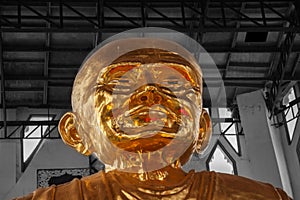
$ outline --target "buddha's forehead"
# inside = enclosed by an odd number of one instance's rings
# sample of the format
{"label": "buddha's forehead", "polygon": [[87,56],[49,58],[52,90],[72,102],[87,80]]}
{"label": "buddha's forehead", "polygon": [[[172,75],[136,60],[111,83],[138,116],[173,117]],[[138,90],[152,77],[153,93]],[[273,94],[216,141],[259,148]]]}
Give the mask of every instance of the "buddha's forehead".
{"label": "buddha's forehead", "polygon": [[174,75],[179,74],[189,81],[201,87],[201,80],[202,76],[196,68],[200,66],[195,66],[181,56],[177,53],[161,49],[155,48],[143,48],[131,51],[119,57],[112,62],[111,65],[104,67],[101,71],[99,75],[99,79],[103,79],[104,76],[107,79],[118,77],[128,72],[137,68],[139,72],[146,72],[153,75],[158,74],[160,78],[164,78],[166,76],[170,76]]}

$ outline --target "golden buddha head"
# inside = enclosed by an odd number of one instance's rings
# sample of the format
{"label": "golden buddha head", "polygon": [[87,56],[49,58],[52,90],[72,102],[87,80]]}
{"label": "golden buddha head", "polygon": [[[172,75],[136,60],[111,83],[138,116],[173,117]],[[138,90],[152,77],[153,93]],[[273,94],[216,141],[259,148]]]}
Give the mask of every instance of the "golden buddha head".
{"label": "golden buddha head", "polygon": [[156,38],[140,38],[134,37],[112,41],[93,51],[84,62],[74,82],[72,97],[72,104],[73,112],[66,113],[61,119],[59,129],[63,141],[74,148],[79,152],[86,155],[93,153],[105,164],[108,170],[115,169],[131,172],[140,172],[157,170],[170,165],[176,165],[186,163],[194,151],[202,152],[208,144],[211,132],[211,122],[208,114],[202,107],[202,72],[193,55],[180,45],[172,41]]}

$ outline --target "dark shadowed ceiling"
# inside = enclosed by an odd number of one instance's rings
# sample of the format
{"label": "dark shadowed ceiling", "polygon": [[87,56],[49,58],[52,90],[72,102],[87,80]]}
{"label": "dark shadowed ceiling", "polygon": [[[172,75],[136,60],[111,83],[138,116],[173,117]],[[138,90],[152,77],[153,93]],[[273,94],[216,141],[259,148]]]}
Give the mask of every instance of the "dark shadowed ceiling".
{"label": "dark shadowed ceiling", "polygon": [[1,75],[1,105],[3,109],[22,107],[44,108],[71,108],[70,97],[74,78],[82,62],[87,55],[95,46],[108,37],[125,30],[140,27],[163,27],[179,31],[190,36],[199,42],[210,54],[214,60],[222,76],[226,90],[226,100],[219,98],[219,84],[210,73],[209,69],[203,69],[208,76],[205,80],[216,85],[209,93],[205,86],[204,91],[204,106],[211,107],[211,97],[224,102],[230,107],[235,105],[235,97],[240,94],[249,92],[267,87],[270,109],[280,100],[288,88],[300,79],[299,56],[300,49],[299,22],[299,6],[296,1],[275,1],[252,0],[246,1],[230,0],[213,0],[209,1],[201,0],[173,1],[167,0],[137,1],[75,0],[71,1],[61,0],[42,0],[38,1],[30,0],[1,0],[0,5],[0,28],[1,32],[0,47]]}

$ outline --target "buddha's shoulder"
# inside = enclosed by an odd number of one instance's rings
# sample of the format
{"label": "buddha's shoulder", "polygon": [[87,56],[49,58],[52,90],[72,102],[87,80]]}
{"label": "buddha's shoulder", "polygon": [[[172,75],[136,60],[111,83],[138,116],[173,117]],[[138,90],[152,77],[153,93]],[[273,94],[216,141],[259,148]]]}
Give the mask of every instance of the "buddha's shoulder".
{"label": "buddha's shoulder", "polygon": [[63,190],[61,191],[70,190],[81,188],[91,187],[96,185],[100,186],[103,184],[105,184],[105,173],[102,171],[99,172],[85,177],[84,177],[80,179],[76,178],[69,182],[62,184],[54,186],[51,187],[53,187],[57,190]]}
{"label": "buddha's shoulder", "polygon": [[235,175],[220,173],[204,171],[196,173],[196,176],[204,182],[206,183],[210,183],[209,187],[214,191],[213,196],[217,197],[219,196],[220,198],[226,196],[231,199],[248,200],[254,199],[257,200],[263,199],[264,200],[291,200],[288,196],[282,189],[276,188],[270,184],[254,180],[244,177]]}

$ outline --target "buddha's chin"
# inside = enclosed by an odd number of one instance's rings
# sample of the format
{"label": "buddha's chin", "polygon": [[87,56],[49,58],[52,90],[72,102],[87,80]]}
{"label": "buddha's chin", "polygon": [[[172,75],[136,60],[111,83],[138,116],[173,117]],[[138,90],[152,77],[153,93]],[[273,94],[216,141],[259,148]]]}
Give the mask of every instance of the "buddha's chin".
{"label": "buddha's chin", "polygon": [[122,136],[121,137],[115,136],[113,140],[110,141],[117,147],[125,151],[136,153],[142,153],[153,152],[165,147],[166,146],[175,138],[176,134],[172,133],[160,132],[141,132],[138,134],[132,135],[128,135],[122,134]]}
{"label": "buddha's chin", "polygon": [[[117,139],[111,140],[111,141],[116,147],[128,152],[135,153],[147,153],[152,152],[159,151],[163,152],[165,150],[162,149],[173,150],[179,150],[178,148],[182,146],[188,146],[191,142],[190,143],[188,137],[182,137],[175,133],[170,133],[162,131],[158,131],[160,132],[153,132],[149,133],[145,132],[142,132],[136,135],[123,135]],[[192,137],[190,141],[194,141]],[[183,143],[186,143],[186,145],[183,145]]]}

